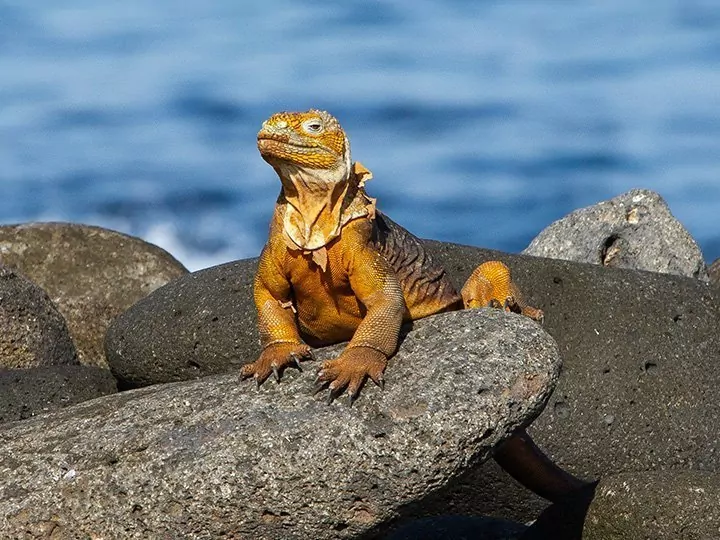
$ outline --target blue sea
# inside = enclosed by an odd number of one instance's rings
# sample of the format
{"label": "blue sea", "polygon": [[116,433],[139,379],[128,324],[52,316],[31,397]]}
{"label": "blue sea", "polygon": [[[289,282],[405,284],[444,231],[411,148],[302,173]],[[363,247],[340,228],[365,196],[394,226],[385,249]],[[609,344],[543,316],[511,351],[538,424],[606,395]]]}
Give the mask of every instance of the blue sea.
{"label": "blue sea", "polygon": [[179,0],[0,0],[0,223],[62,220],[100,225],[136,235],[164,247],[193,270],[260,253],[280,182],[258,155],[254,138],[263,120],[275,111],[323,108],[337,116],[350,136],[354,157],[375,173],[368,189],[383,210],[419,236],[520,252],[543,227],[573,210],[639,187],[657,190],[700,244],[708,263],[720,255],[720,4],[715,0],[600,0],[584,2],[515,0],[373,1],[266,0],[262,2]]}

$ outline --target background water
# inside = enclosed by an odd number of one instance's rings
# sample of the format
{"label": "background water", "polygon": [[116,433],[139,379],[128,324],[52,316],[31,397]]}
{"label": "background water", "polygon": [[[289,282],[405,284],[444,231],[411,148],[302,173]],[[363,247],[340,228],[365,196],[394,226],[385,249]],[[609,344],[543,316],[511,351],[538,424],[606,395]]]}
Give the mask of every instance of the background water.
{"label": "background water", "polygon": [[192,269],[260,253],[279,184],[271,168],[258,157],[254,137],[262,121],[274,111],[325,108],[339,118],[352,140],[353,156],[375,173],[368,187],[382,209],[419,236],[518,251],[554,219],[637,186],[657,190],[699,242],[709,262],[720,256],[720,14],[717,0],[490,1],[354,0],[332,3],[317,0],[205,1],[0,0],[0,224],[38,220],[65,220],[95,224],[135,234],[163,246]]}

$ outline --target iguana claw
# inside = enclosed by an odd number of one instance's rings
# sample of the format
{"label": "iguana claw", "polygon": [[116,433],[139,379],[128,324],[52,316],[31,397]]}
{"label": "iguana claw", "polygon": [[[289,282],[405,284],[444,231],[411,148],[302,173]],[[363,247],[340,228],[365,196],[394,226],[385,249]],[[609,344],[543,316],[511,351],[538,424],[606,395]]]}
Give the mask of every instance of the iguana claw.
{"label": "iguana claw", "polygon": [[[296,367],[301,373],[303,370],[301,366],[299,356],[295,353],[290,353],[292,354],[290,356],[295,368]],[[310,355],[311,360],[313,358],[312,351]]]}
{"label": "iguana claw", "polygon": [[312,395],[315,395],[324,390],[328,387],[329,383],[325,382],[318,382],[317,378],[313,386]]}

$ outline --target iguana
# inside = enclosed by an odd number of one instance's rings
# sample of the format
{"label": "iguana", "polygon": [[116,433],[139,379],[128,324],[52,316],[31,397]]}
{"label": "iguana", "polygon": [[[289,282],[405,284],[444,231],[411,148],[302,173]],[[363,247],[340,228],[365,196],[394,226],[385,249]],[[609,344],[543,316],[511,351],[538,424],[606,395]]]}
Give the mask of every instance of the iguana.
{"label": "iguana", "polygon": [[[269,238],[261,254],[254,284],[254,299],[258,312],[262,352],[257,360],[242,367],[241,378],[254,378],[260,386],[272,373],[279,382],[286,367],[301,368],[301,362],[312,358],[311,347],[350,341],[338,358],[324,362],[316,378],[317,390],[328,388],[330,401],[347,390],[351,404],[368,377],[382,388],[388,358],[395,352],[402,323],[464,307],[492,306],[523,313],[539,321],[543,312],[524,304],[507,268],[501,261],[490,261],[478,266],[458,295],[448,277],[424,249],[421,241],[376,209],[375,200],[367,195],[363,184],[373,176],[364,166],[351,160],[349,140],[337,120],[327,112],[313,109],[305,112],[280,112],[265,120],[257,138],[260,155],[276,170],[282,185],[270,227]],[[520,464],[510,455],[508,469],[517,468],[524,484],[543,462],[556,477],[577,486],[555,471],[524,433],[512,438],[510,443],[534,458]],[[547,491],[549,479],[534,481],[533,491]],[[563,482],[556,490],[568,489]]]}

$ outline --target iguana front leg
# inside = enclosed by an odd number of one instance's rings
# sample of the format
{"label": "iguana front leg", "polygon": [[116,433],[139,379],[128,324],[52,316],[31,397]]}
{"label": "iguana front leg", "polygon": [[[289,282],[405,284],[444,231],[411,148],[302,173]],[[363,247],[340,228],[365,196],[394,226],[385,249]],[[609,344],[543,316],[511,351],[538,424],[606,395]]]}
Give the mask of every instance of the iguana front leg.
{"label": "iguana front leg", "polygon": [[366,314],[356,330],[349,344],[339,357],[325,362],[317,376],[318,390],[328,387],[330,392],[327,400],[331,401],[347,389],[351,403],[355,400],[368,377],[380,387],[384,387],[384,373],[388,359],[397,348],[400,328],[407,308],[399,280],[384,257],[368,245],[359,245],[348,241],[349,246],[357,246],[357,250],[349,253],[349,281],[353,292],[366,309]]}
{"label": "iguana front leg", "polygon": [[272,373],[279,382],[285,369],[290,366],[301,369],[300,361],[312,359],[312,353],[310,347],[304,343],[300,336],[296,323],[294,309],[291,299],[291,285],[277,261],[277,255],[272,254],[272,245],[268,244],[262,253],[254,283],[254,299],[258,312],[258,323],[261,343],[263,347],[261,355],[255,362],[245,365],[241,370],[241,379],[254,377],[259,387]]}

